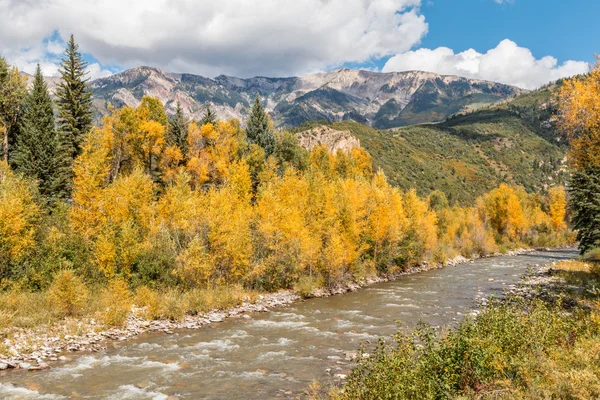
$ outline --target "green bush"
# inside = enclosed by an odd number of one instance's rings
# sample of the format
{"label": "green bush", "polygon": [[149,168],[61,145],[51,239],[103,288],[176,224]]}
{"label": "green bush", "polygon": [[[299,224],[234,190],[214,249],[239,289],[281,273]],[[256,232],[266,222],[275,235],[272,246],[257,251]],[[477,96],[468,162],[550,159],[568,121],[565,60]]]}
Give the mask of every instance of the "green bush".
{"label": "green bush", "polygon": [[[344,399],[438,399],[455,398],[459,396],[480,397],[488,393],[501,393],[500,398],[530,398],[529,393],[563,393],[559,398],[597,398],[600,394],[600,371],[599,320],[579,310],[569,313],[537,300],[530,303],[520,302],[513,304],[494,304],[474,319],[466,319],[456,329],[440,334],[434,329],[426,325],[421,325],[410,334],[400,332],[395,335],[391,344],[382,339],[371,357],[361,359],[349,377],[343,392],[336,395]],[[582,343],[589,345],[597,358],[595,366],[573,365],[574,361],[567,354],[574,354]],[[588,382],[585,392],[589,397],[580,397],[577,393],[582,391],[577,382],[584,380]],[[557,372],[571,370],[571,378],[557,379]],[[550,398],[542,395],[533,398]],[[363,347],[360,353],[367,352]]]}

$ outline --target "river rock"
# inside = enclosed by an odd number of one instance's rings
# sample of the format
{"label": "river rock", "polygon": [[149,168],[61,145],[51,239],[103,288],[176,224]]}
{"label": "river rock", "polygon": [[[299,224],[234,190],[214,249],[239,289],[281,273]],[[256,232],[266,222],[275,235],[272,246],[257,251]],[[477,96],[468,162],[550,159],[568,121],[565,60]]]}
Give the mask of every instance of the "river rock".
{"label": "river rock", "polygon": [[335,378],[342,380],[344,380],[348,377],[347,376],[346,374],[337,374],[336,373]]}
{"label": "river rock", "polygon": [[6,363],[0,363],[0,370],[5,370],[9,368],[8,364]]}

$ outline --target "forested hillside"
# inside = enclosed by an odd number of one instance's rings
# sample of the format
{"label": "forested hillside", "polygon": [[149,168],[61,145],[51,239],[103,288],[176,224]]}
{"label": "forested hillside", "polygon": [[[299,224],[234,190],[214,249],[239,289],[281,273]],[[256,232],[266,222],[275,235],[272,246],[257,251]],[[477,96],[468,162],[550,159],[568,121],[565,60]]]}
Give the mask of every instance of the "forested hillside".
{"label": "forested hillside", "polygon": [[[414,188],[423,196],[433,190],[442,190],[452,202],[470,203],[477,197],[504,182],[522,186],[530,192],[544,191],[548,186],[563,184],[568,176],[564,163],[566,144],[560,140],[551,120],[554,111],[553,98],[556,86],[550,86],[474,112],[453,116],[441,123],[416,125],[389,130],[379,130],[350,121],[329,124],[333,129],[348,130],[359,139],[361,144],[373,157],[375,166],[383,169],[390,183],[405,189]],[[293,130],[300,133],[321,123],[312,122]]]}

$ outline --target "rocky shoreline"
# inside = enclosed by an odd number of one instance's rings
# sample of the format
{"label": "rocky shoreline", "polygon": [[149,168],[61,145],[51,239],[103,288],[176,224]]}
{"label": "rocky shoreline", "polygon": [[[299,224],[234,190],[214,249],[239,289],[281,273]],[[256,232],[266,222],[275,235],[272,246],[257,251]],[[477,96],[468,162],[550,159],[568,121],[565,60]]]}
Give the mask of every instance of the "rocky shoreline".
{"label": "rocky shoreline", "polygon": [[[516,299],[522,299],[529,300],[537,298],[552,301],[553,297],[553,293],[560,293],[559,289],[564,283],[560,278],[555,275],[553,267],[562,261],[555,261],[550,263],[529,265],[529,272],[523,276],[521,282],[505,287],[503,291],[504,297],[503,301],[513,301]],[[479,308],[472,311],[471,315],[476,315],[482,311],[492,299],[483,297],[476,299]],[[553,249],[538,249],[547,251]]]}
{"label": "rocky shoreline", "polygon": [[[258,312],[267,312],[271,308],[288,305],[303,298],[289,289],[275,293],[261,294],[256,302],[243,304],[226,310],[215,310],[196,316],[186,315],[182,321],[160,320],[149,321],[138,317],[134,308],[123,327],[106,329],[96,323],[93,318],[65,320],[62,326],[49,329],[43,333],[27,329],[16,329],[12,338],[3,340],[3,344],[13,356],[9,357],[0,357],[0,370],[13,369],[20,369],[33,371],[51,368],[49,363],[67,360],[66,353],[83,352],[104,352],[111,341],[125,341],[147,332],[162,332],[168,335],[179,329],[198,329],[213,323],[221,322],[227,318],[251,318],[247,313]],[[403,276],[445,267],[450,267],[475,260],[459,256],[442,264],[434,264],[424,263],[401,272],[368,278],[358,282],[348,282],[335,287],[317,289],[310,297],[325,297],[354,291],[373,284],[395,280]],[[495,254],[486,257],[515,255],[533,251],[533,249],[518,249],[505,254]]]}

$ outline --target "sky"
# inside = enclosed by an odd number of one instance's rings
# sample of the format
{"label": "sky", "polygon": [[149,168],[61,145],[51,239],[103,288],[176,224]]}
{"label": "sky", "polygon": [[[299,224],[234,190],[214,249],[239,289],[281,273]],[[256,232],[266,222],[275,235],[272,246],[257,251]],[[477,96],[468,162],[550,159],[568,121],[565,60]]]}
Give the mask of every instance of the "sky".
{"label": "sky", "polygon": [[532,89],[557,79],[587,72],[595,61],[594,53],[599,51],[600,26],[594,18],[600,14],[600,1],[594,0],[246,0],[102,0],[0,0],[0,54],[23,71],[32,73],[39,62],[45,75],[56,75],[65,42],[72,32],[85,57],[91,78],[105,77],[129,68],[147,64],[171,72],[186,72],[212,77],[223,74],[241,77],[262,76],[295,76],[346,67],[366,69],[383,72],[421,70],[495,81]]}

